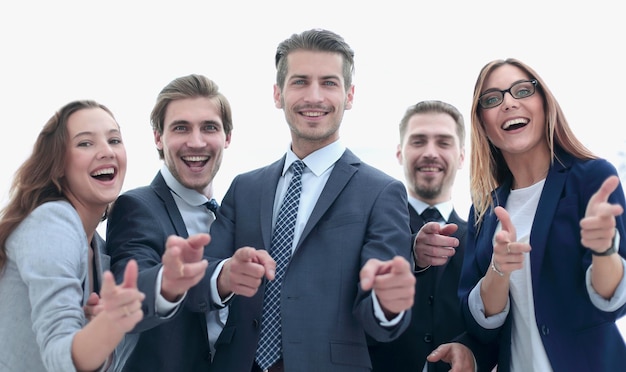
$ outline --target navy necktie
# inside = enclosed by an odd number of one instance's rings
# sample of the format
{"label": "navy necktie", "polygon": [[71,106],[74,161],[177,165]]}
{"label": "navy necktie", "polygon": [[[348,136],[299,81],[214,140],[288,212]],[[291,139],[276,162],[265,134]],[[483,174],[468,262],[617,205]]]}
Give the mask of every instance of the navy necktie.
{"label": "navy necktie", "polygon": [[216,200],[214,199],[210,199],[210,200],[204,203],[204,206],[215,214],[219,206]]}
{"label": "navy necktie", "polygon": [[302,186],[301,181],[301,175],[305,166],[302,161],[298,160],[291,164],[293,175],[287,191],[278,214],[272,237],[270,254],[276,262],[276,271],[274,280],[267,282],[265,289],[259,344],[256,353],[256,361],[261,370],[267,369],[279,360],[281,356],[281,316],[280,293],[282,280],[291,255],[295,225]]}
{"label": "navy necktie", "polygon": [[437,209],[433,207],[429,207],[424,210],[420,215],[424,221],[424,223],[433,222],[439,222],[443,220],[443,218],[440,213]]}

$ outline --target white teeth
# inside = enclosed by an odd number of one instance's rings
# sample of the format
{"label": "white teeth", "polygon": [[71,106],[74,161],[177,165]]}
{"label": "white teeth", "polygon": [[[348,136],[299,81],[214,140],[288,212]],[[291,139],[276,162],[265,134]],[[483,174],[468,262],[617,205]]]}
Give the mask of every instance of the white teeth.
{"label": "white teeth", "polygon": [[435,167],[422,167],[418,170],[425,172],[432,172],[439,171],[439,168]]}
{"label": "white teeth", "polygon": [[184,158],[183,156],[183,160],[191,162],[196,162],[205,161],[209,158],[205,156],[185,156]]}
{"label": "white teeth", "polygon": [[91,176],[97,176],[114,174],[114,168],[106,168],[98,170],[91,174]]}
{"label": "white teeth", "polygon": [[504,129],[508,129],[510,126],[518,124],[527,124],[529,120],[521,118],[515,118],[517,119],[513,119],[504,123],[503,128]]}
{"label": "white teeth", "polygon": [[302,112],[302,115],[304,116],[313,117],[317,117],[322,116],[326,113],[322,112]]}

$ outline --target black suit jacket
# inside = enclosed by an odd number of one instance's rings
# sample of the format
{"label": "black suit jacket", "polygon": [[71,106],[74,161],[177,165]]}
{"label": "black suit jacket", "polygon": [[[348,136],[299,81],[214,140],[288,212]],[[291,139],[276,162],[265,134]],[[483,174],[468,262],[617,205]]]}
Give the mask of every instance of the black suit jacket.
{"label": "black suit jacket", "polygon": [[[406,371],[415,372],[421,371],[426,362],[426,358],[438,345],[451,341],[465,331],[464,322],[461,313],[460,301],[457,292],[463,260],[467,227],[467,222],[461,219],[453,209],[448,222],[458,225],[458,229],[454,235],[461,242],[456,249],[456,253],[444,266],[433,266],[421,273],[416,273],[416,287],[412,319],[408,329],[397,339],[388,343],[377,343],[371,342],[369,349],[374,371],[381,372],[393,371],[398,372]],[[409,206],[411,232],[415,235],[425,222],[413,208]],[[429,366],[429,371],[448,371],[450,365],[438,362],[436,366]]]}
{"label": "black suit jacket", "polygon": [[124,367],[124,371],[168,371],[207,371],[210,366],[210,348],[207,335],[206,312],[209,306],[205,295],[209,293],[209,279],[205,276],[201,282],[188,291],[184,301],[178,308],[173,316],[166,318],[160,317],[155,310],[155,290],[157,274],[162,266],[161,261],[167,237],[173,234],[184,237],[188,236],[184,222],[160,171],[149,186],[137,188],[121,195],[116,202],[108,219],[107,232],[107,250],[111,257],[111,269],[119,283],[122,279],[127,261],[132,258],[138,262],[139,269],[138,288],[146,295],[143,305],[144,318],[127,337],[136,344]]}

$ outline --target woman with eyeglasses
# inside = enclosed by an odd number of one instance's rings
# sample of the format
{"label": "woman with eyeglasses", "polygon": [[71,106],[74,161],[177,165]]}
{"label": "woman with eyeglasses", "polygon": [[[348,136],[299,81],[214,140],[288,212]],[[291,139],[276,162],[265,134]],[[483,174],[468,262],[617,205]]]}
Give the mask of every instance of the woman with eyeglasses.
{"label": "woman with eyeglasses", "polygon": [[467,244],[459,291],[469,332],[485,343],[497,342],[499,346],[498,371],[614,371],[626,368],[626,345],[615,323],[617,319],[626,314],[626,280],[624,275],[626,263],[626,233],[623,216],[625,197],[614,166],[591,153],[574,135],[557,101],[539,75],[530,67],[517,59],[494,60],[483,67],[476,82],[472,108],[471,137],[471,194],[473,204],[470,211]]}

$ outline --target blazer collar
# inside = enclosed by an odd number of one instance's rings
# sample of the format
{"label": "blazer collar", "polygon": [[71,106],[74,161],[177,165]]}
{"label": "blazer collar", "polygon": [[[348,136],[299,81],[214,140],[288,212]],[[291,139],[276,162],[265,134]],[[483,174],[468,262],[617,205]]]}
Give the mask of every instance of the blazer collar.
{"label": "blazer collar", "polygon": [[[547,240],[552,223],[560,198],[558,197],[563,189],[570,169],[574,161],[574,157],[559,149],[557,149],[548,173],[539,201],[531,230],[531,237],[530,244],[533,249],[531,255],[531,272],[533,278],[538,278],[546,247]],[[493,196],[494,200],[494,206],[505,206],[510,192],[512,182],[512,178],[508,178],[501,186],[496,189]],[[492,211],[489,211],[490,218],[485,219],[483,228],[490,238],[494,234],[498,221]],[[538,281],[536,279],[533,283],[533,289],[537,290]]]}
{"label": "blazer collar", "polygon": [[175,229],[176,234],[184,238],[188,238],[188,233],[181,214],[180,213],[169,188],[166,183],[160,171],[158,172],[150,186],[157,196],[163,203],[167,213]]}

